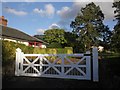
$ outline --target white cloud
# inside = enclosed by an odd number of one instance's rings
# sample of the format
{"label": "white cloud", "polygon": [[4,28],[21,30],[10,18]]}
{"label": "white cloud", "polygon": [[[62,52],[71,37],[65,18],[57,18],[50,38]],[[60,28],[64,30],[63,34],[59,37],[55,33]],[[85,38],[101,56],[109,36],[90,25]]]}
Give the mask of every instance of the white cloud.
{"label": "white cloud", "polygon": [[71,7],[62,7],[62,9],[57,11],[57,14],[63,19],[70,19],[74,18],[77,14],[79,12],[80,8],[77,8],[73,6]]}
{"label": "white cloud", "polygon": [[61,27],[55,23],[54,23],[48,27],[50,28],[48,29],[59,29]]}
{"label": "white cloud", "polygon": [[41,14],[42,12],[43,14],[43,10],[41,10],[37,8],[36,7],[33,11],[33,12]]}
{"label": "white cloud", "polygon": [[48,15],[53,15],[55,11],[55,9],[52,4],[49,4],[45,5],[45,10]]}
{"label": "white cloud", "polygon": [[8,14],[9,13],[19,16],[22,16],[27,15],[27,12],[23,11],[18,11],[15,9],[6,7],[5,10]]}
{"label": "white cloud", "polygon": [[37,29],[37,35],[43,35],[45,30],[46,29]]}
{"label": "white cloud", "polygon": [[62,9],[57,11],[57,14],[62,18],[67,18],[67,16],[71,11],[72,10],[68,7],[62,7]]}
{"label": "white cloud", "polygon": [[66,27],[72,20],[73,19],[74,19],[76,15],[77,17],[77,15],[80,10],[81,9],[77,7],[74,5],[70,6],[72,7],[68,7],[66,6],[61,8],[61,10],[58,10],[57,13],[60,17],[62,19],[57,23],[60,25],[64,27]]}
{"label": "white cloud", "polygon": [[37,30],[36,34],[39,35],[43,35],[46,30],[51,29],[59,29],[60,27],[58,24],[54,23],[52,24],[46,29],[40,29],[42,28],[38,29]]}
{"label": "white cloud", "polygon": [[55,9],[53,5],[51,4],[46,4],[43,11],[43,9],[36,8],[32,11],[35,13],[37,13],[41,15],[42,16],[50,16],[54,15],[55,11]]}
{"label": "white cloud", "polygon": [[116,9],[112,8],[113,4],[112,2],[96,2],[95,4],[100,6],[101,9],[104,14],[106,20],[113,19],[114,17],[114,10]]}

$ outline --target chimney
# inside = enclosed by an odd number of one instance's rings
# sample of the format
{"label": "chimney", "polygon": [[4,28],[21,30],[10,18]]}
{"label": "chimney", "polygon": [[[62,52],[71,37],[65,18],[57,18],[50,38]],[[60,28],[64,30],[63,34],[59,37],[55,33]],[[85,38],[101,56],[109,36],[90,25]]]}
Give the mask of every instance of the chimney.
{"label": "chimney", "polygon": [[4,18],[4,16],[1,16],[0,19],[0,25],[7,26],[7,21],[8,23],[7,19]]}

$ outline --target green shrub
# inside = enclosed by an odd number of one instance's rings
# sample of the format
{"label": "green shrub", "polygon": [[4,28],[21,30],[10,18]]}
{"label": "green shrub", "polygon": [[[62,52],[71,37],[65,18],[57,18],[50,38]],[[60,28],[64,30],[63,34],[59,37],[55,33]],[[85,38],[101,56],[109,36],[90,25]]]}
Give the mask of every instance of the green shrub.
{"label": "green shrub", "polygon": [[4,63],[9,63],[15,59],[15,50],[16,48],[12,46],[12,44],[8,42],[5,41],[5,43],[3,40],[2,45],[2,56],[3,62],[2,60],[4,66],[6,64]]}
{"label": "green shrub", "polygon": [[34,49],[33,53],[38,54],[72,54],[73,52],[73,51],[72,47],[60,48],[41,48],[38,47],[34,48]]}
{"label": "green shrub", "polygon": [[73,48],[71,47],[65,47],[65,49],[68,55],[69,54],[73,54]]}
{"label": "green shrub", "polygon": [[3,41],[2,44],[2,72],[3,76],[8,75],[13,75],[14,74],[14,70],[15,56],[15,47],[11,47],[13,46],[8,42],[4,41],[6,42]]}
{"label": "green shrub", "polygon": [[4,41],[3,39],[2,44],[2,72],[3,76],[10,75],[8,76],[13,75],[14,75],[15,63],[16,49],[19,48],[25,53],[33,53],[34,48],[33,47],[29,47],[23,44],[12,42],[8,41]]}
{"label": "green shrub", "polygon": [[54,48],[46,48],[46,53],[51,54],[57,54],[57,50]]}
{"label": "green shrub", "polygon": [[36,54],[45,54],[46,53],[46,49],[40,49],[39,47],[35,47],[37,48],[34,48],[33,53]]}

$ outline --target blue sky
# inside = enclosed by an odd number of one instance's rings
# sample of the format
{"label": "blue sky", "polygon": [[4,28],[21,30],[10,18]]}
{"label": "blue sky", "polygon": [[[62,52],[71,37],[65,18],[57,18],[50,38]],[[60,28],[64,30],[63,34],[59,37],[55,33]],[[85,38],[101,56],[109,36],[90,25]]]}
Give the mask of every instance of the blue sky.
{"label": "blue sky", "polygon": [[[72,30],[69,25],[71,21],[72,21],[79,11],[81,7],[86,7],[84,6],[88,3],[69,2],[2,2],[2,15],[5,16],[6,19],[8,19],[8,26],[11,27],[16,28],[22,31],[31,35],[39,34],[43,34],[43,32],[47,29],[58,27],[59,28],[65,28],[67,32],[68,31],[72,31]],[[114,20],[113,22],[114,16],[114,12],[113,14],[114,9],[112,8],[112,4],[111,2],[107,3],[104,2],[104,3],[97,2],[96,5],[100,5],[101,9],[105,15],[105,19],[104,21],[105,25],[108,25],[112,31],[113,26],[117,23]]]}

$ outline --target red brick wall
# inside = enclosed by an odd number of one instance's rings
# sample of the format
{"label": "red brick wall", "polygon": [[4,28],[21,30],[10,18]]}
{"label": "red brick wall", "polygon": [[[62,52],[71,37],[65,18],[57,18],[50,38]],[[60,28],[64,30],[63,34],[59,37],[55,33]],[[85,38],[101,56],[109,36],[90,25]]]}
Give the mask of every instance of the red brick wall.
{"label": "red brick wall", "polygon": [[7,21],[8,23],[7,19],[4,18],[4,16],[1,16],[0,19],[0,25],[8,26],[7,25]]}

